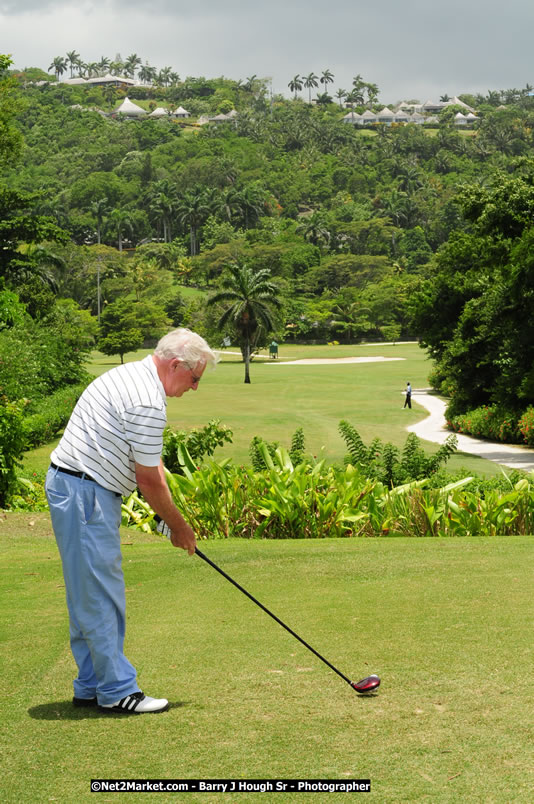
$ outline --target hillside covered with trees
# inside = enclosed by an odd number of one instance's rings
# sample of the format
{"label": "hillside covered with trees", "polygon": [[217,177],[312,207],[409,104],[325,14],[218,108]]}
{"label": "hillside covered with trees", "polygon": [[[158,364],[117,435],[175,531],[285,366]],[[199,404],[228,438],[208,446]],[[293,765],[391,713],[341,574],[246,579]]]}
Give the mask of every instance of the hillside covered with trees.
{"label": "hillside covered with trees", "polygon": [[[380,110],[378,87],[356,76],[351,90],[337,89],[331,71],[290,78],[292,98],[270,97],[268,82],[253,76],[245,80],[211,79],[147,74],[145,86],[68,85],[35,69],[15,76],[3,65],[0,114],[5,155],[0,172],[0,280],[5,293],[13,294],[34,327],[63,311],[81,322],[83,349],[98,343],[116,355],[153,341],[170,325],[190,325],[217,343],[226,335],[239,342],[238,328],[219,328],[225,308],[204,301],[221,290],[229,265],[269,273],[281,303],[272,308],[272,332],[257,326],[253,347],[271,338],[315,341],[420,338],[436,360],[435,387],[452,396],[451,418],[491,404],[514,416],[513,438],[519,438],[518,420],[531,404],[534,391],[533,341],[527,315],[532,283],[530,245],[534,207],[534,101],[529,88],[459,98],[476,110],[477,123],[463,131],[455,123],[456,106],[445,107],[435,123],[355,126],[342,121],[347,111]],[[191,116],[131,119],[113,113],[126,95],[148,111],[185,104]],[[0,320],[0,352],[9,350],[16,325],[13,311]],[[70,72],[88,75],[116,69],[112,64],[77,67],[73,59]],[[205,119],[233,111],[233,117],[201,124]],[[139,61],[130,63],[129,75],[141,74]],[[10,387],[0,371],[0,393]],[[59,62],[49,68],[60,79]],[[71,382],[80,381],[79,372],[72,370]]]}

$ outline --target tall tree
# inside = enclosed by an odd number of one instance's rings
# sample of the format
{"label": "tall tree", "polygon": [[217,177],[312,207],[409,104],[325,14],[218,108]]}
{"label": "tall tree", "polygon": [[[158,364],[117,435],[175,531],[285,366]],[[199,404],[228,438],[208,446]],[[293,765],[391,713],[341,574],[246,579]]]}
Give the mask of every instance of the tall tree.
{"label": "tall tree", "polygon": [[98,67],[102,75],[103,75],[109,70],[110,66],[110,59],[104,56],[103,55],[98,63]]}
{"label": "tall tree", "polygon": [[67,60],[70,70],[70,77],[73,78],[74,69],[78,66],[80,59],[80,54],[73,50],[74,51],[67,52],[66,56]]}
{"label": "tall tree", "polygon": [[139,56],[135,53],[128,56],[125,62],[125,71],[128,76],[135,77],[136,69],[143,63]]}
{"label": "tall tree", "polygon": [[103,197],[94,201],[90,205],[90,210],[96,219],[97,235],[97,242],[100,246],[101,240],[101,230],[103,221],[109,211],[109,203],[107,198]]}
{"label": "tall tree", "polygon": [[210,207],[203,188],[198,188],[195,190],[190,190],[179,199],[177,207],[177,215],[178,219],[182,225],[187,225],[189,229],[190,239],[190,250],[191,256],[195,256],[198,252],[198,230],[207,219],[211,211]]}
{"label": "tall tree", "polygon": [[228,274],[223,277],[222,284],[223,289],[209,298],[208,305],[226,302],[230,304],[219,318],[218,326],[222,331],[229,325],[235,330],[239,337],[245,364],[245,383],[250,385],[250,362],[251,346],[261,327],[266,335],[274,330],[272,308],[278,309],[282,306],[278,296],[278,288],[270,279],[271,274],[268,268],[255,272],[245,264],[236,263],[228,267]]}
{"label": "tall tree", "polygon": [[320,79],[320,83],[323,84],[326,93],[328,89],[328,84],[334,82],[334,76],[332,72],[328,69],[327,69],[322,72]]}
{"label": "tall tree", "polygon": [[340,108],[342,107],[342,103],[345,98],[347,98],[348,92],[340,87],[335,94],[335,96],[338,100]]}
{"label": "tall tree", "polygon": [[66,59],[60,56],[56,56],[53,60],[48,69],[49,73],[52,69],[56,75],[56,79],[59,81],[61,76],[65,72],[67,68],[67,64]]}
{"label": "tall tree", "polygon": [[297,96],[297,92],[301,91],[303,87],[302,80],[298,74],[293,77],[293,78],[288,84],[290,91],[294,92],[294,99],[296,100]]}
{"label": "tall tree", "polygon": [[123,233],[128,230],[132,234],[132,221],[130,213],[126,210],[121,208],[115,208],[110,215],[110,219],[114,227],[117,234],[118,246],[119,253],[123,251]]}
{"label": "tall tree", "polygon": [[311,106],[311,92],[312,88],[318,87],[318,77],[312,72],[303,78],[303,83],[304,87],[308,89],[309,93],[309,103]]}
{"label": "tall tree", "polygon": [[138,73],[138,77],[140,81],[146,84],[150,84],[154,82],[157,76],[157,72],[156,68],[152,67],[145,61],[145,64],[140,66]]}

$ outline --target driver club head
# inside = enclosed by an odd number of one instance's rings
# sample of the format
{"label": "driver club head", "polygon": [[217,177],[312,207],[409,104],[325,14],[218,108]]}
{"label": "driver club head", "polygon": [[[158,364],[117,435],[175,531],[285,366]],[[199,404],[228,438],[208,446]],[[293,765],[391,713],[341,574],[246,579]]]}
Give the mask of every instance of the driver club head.
{"label": "driver club head", "polygon": [[350,684],[358,693],[363,694],[371,693],[379,687],[380,683],[380,679],[378,675],[374,674],[357,682],[350,682]]}

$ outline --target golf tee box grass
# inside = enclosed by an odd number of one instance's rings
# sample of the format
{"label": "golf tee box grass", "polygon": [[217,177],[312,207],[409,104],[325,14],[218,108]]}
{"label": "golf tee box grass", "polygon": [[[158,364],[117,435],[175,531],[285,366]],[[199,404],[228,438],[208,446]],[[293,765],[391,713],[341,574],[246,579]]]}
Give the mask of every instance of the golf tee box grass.
{"label": "golf tee box grass", "polygon": [[[2,741],[2,797],[5,802],[88,801],[90,778],[230,778],[371,779],[370,799],[378,802],[425,801],[441,804],[463,801],[532,802],[534,757],[533,624],[532,574],[534,538],[386,539],[295,541],[214,540],[200,546],[235,578],[350,675],[376,672],[385,679],[377,696],[357,696],[279,626],[200,561],[173,548],[158,535],[122,530],[127,609],[126,655],[137,665],[141,687],[171,700],[170,710],[156,717],[110,718],[97,710],[75,709],[71,703],[74,666],[70,653],[61,569],[47,514],[12,513],[0,522],[0,605],[5,624],[0,650],[4,697],[0,714]],[[147,796],[150,801],[223,801],[224,795]],[[284,801],[318,801],[321,794],[284,794]],[[239,802],[258,801],[258,794],[243,792]],[[346,802],[346,794],[331,793],[327,801]]]}
{"label": "golf tee box grass", "polygon": [[357,682],[353,682],[330,662],[326,659],[316,650],[276,615],[260,602],[241,585],[233,579],[224,571],[220,568],[197,547],[195,553],[224,577],[267,614],[331,669],[354,689],[361,694],[368,694],[376,690],[380,684],[380,678],[374,674]]}

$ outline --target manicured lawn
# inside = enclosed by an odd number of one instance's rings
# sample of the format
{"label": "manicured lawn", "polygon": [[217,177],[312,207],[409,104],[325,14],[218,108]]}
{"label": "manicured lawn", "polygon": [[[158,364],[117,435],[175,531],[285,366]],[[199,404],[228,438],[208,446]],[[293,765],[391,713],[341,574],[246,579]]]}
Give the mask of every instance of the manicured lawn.
{"label": "manicured lawn", "polygon": [[[406,439],[406,426],[428,415],[414,400],[413,410],[403,409],[405,383],[410,380],[414,389],[428,387],[429,362],[424,351],[416,343],[404,344],[318,346],[280,345],[278,362],[268,360],[267,353],[251,362],[251,385],[244,385],[244,366],[236,349],[221,350],[222,360],[214,372],[206,372],[197,392],[184,395],[181,399],[168,399],[168,423],[179,430],[204,426],[210,419],[217,418],[233,430],[233,443],[217,451],[214,456],[227,456],[238,462],[248,462],[250,442],[255,434],[288,447],[297,427],[304,428],[307,450],[316,455],[322,455],[330,462],[342,462],[346,447],[338,431],[339,420],[346,419],[356,427],[367,444],[377,437],[402,447]],[[396,361],[331,365],[283,365],[284,361],[308,358],[339,358],[379,356],[401,358]],[[483,474],[495,474],[500,471],[496,464],[470,456],[458,455],[448,463],[451,471],[463,468]],[[46,469],[51,448],[47,446],[29,453],[26,463],[29,469]],[[89,368],[97,376],[117,364],[117,360],[95,352]],[[144,357],[148,351],[127,354],[126,361]],[[439,447],[426,442],[425,446],[431,453]]]}
{"label": "manicured lawn", "polygon": [[[533,539],[398,539],[252,542],[232,540],[205,543],[204,551],[352,679],[377,672],[383,680],[377,695],[364,699],[201,560],[188,557],[157,538],[126,530],[122,532],[128,607],[127,654],[138,667],[140,684],[152,695],[166,695],[173,705],[167,714],[126,718],[70,707],[73,663],[67,643],[67,622],[60,565],[46,515],[11,514],[0,522],[1,557],[0,604],[4,623],[1,652],[3,686],[2,727],[2,799],[9,802],[90,801],[90,778],[371,778],[371,801],[492,802],[531,802],[534,777],[533,615],[532,584]],[[234,800],[223,795],[144,795],[143,800],[220,802]],[[321,795],[285,795],[283,801],[322,801]],[[274,800],[266,796],[240,794],[238,802]],[[346,802],[347,796],[332,794],[327,801]],[[101,800],[124,800],[118,794]]]}

